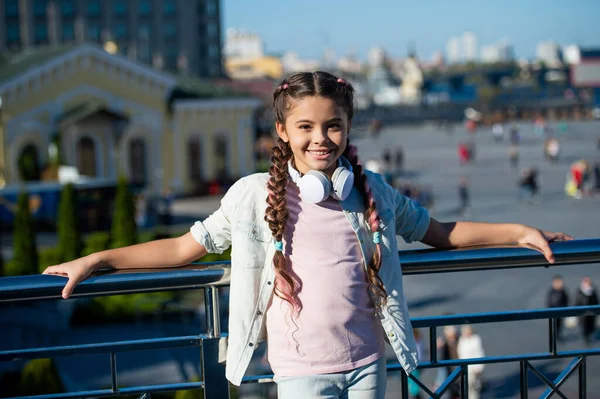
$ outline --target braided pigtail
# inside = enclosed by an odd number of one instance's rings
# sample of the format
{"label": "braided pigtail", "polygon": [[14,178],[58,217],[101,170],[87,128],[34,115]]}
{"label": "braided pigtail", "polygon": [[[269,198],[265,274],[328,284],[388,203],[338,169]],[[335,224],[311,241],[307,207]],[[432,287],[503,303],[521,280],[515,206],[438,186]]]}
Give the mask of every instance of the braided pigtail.
{"label": "braided pigtail", "polygon": [[271,160],[272,164],[269,170],[270,179],[267,184],[268,192],[265,220],[268,224],[276,243],[276,249],[273,261],[275,273],[275,294],[292,305],[294,315],[298,314],[300,310],[301,306],[298,299],[295,294],[298,283],[288,271],[286,263],[286,259],[283,253],[283,236],[289,213],[286,204],[286,192],[289,175],[287,163],[292,158],[292,152],[289,144],[279,139],[276,146],[273,147]]}
{"label": "braided pigtail", "polygon": [[380,222],[375,201],[370,188],[367,182],[366,176],[363,172],[363,167],[358,159],[358,148],[348,141],[347,146],[343,156],[351,163],[355,179],[355,186],[361,194],[364,200],[365,212],[364,217],[368,224],[370,229],[374,236],[375,250],[372,258],[367,267],[367,277],[370,289],[376,306],[384,304],[387,296],[383,283],[379,275],[379,271],[381,266],[381,257],[380,234],[379,230],[380,226]]}

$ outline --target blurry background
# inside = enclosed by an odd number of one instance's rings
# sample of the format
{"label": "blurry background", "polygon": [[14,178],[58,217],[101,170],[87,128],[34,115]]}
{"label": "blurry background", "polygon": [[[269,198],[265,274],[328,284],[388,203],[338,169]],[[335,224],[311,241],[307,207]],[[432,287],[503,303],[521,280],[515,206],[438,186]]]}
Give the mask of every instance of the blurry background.
{"label": "blurry background", "polygon": [[[229,0],[0,0],[0,169],[1,275],[37,274],[47,266],[96,251],[185,233],[193,222],[217,210],[221,196],[237,178],[268,169],[272,139],[271,93],[286,75],[299,71],[323,69],[346,78],[356,90],[352,140],[358,145],[364,165],[384,175],[391,185],[428,208],[440,220],[462,219],[502,222],[521,222],[583,238],[599,237],[600,143],[600,4],[595,0],[477,2],[473,0],[408,2]],[[4,349],[198,333],[204,328],[202,294],[189,292],[0,306],[0,345]],[[413,316],[544,307],[554,269],[407,277],[407,298]],[[38,381],[41,391],[104,388],[111,382],[107,366],[98,358],[65,358],[31,365],[26,373],[23,362],[1,364],[0,397],[27,392],[29,374],[50,367],[53,383]],[[199,371],[198,360],[188,352],[166,351],[123,356],[121,383],[142,384],[193,380]],[[476,326],[488,354],[543,350],[544,323]],[[485,397],[518,397],[518,366],[487,366]],[[600,280],[597,266],[561,268],[571,305],[584,274]],[[579,348],[583,343],[577,328],[568,330],[560,346]],[[243,397],[266,397],[268,388],[246,387],[239,392]],[[539,366],[550,377],[558,375],[565,365],[558,361]],[[250,373],[269,372],[260,348]],[[389,398],[399,393],[399,376],[389,375]],[[423,379],[433,387],[437,375],[425,371]],[[544,391],[541,383],[530,380],[532,393]],[[589,382],[590,398],[600,390]],[[587,370],[600,367],[590,359]]]}

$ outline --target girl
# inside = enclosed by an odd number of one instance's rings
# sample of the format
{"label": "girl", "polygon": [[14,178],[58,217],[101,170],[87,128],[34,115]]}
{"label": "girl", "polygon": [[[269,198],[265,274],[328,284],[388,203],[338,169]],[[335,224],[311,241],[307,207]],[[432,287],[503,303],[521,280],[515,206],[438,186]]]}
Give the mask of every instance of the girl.
{"label": "girl", "polygon": [[268,358],[274,372],[280,398],[383,398],[386,386],[384,340],[389,342],[405,371],[410,374],[417,366],[417,350],[404,297],[396,237],[400,235],[406,242],[421,241],[434,247],[447,248],[479,244],[526,243],[538,247],[550,263],[554,260],[548,241],[570,239],[562,233],[548,233],[520,224],[492,224],[463,222],[441,223],[385,183],[381,176],[365,170],[359,161],[356,148],[349,140],[353,111],[353,88],[348,82],[325,72],[297,73],[285,80],[275,89],[273,102],[278,143],[273,149],[269,173],[256,174],[239,179],[222,199],[221,207],[204,221],[195,223],[190,232],[182,236],[93,254],[80,259],[48,268],[44,273],[70,277],[63,291],[64,299],[70,296],[75,285],[100,268],[132,269],[173,267],[187,264],[209,253],[220,253],[232,245],[229,330],[226,375],[232,383],[239,385],[258,342],[268,337]]}

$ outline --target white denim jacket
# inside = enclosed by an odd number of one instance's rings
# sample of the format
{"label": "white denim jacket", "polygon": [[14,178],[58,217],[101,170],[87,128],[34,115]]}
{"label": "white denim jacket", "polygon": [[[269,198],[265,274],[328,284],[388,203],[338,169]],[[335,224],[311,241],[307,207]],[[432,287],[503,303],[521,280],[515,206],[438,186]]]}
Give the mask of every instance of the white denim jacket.
{"label": "white denim jacket", "polygon": [[[190,230],[194,238],[211,253],[221,253],[231,245],[230,313],[228,343],[226,359],[226,378],[235,385],[240,384],[257,344],[266,338],[265,319],[267,305],[273,293],[274,275],[272,261],[275,250],[272,234],[264,220],[266,207],[268,173],[259,173],[242,178],[233,185],[222,200],[220,208],[202,222],[196,222]],[[428,229],[430,218],[428,212],[384,182],[380,175],[366,171],[367,180],[373,193],[381,220],[382,250],[382,265],[379,273],[388,295],[386,305],[382,308],[381,324],[388,340],[395,352],[400,363],[407,373],[411,373],[418,364],[417,351],[403,290],[401,267],[399,261],[396,235],[400,235],[407,242],[420,241]],[[360,194],[355,187],[348,198],[340,203],[359,240],[363,255],[373,253],[374,247],[372,235],[363,217],[364,207]]]}

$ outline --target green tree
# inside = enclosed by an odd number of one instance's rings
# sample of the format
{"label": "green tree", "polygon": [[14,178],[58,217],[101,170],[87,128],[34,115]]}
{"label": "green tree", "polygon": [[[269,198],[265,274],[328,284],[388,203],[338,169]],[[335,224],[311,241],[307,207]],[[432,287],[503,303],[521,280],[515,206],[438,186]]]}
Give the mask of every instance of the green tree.
{"label": "green tree", "polygon": [[29,195],[24,192],[18,196],[17,211],[15,217],[14,244],[14,254],[12,262],[13,266],[10,274],[7,270],[7,274],[20,275],[33,274],[38,272],[38,257],[35,232],[33,219],[30,213],[29,206]]}
{"label": "green tree", "polygon": [[116,248],[131,245],[137,243],[137,237],[135,217],[135,209],[133,197],[125,178],[120,178],[117,186],[111,230],[111,247]]}
{"label": "green tree", "polygon": [[52,359],[47,358],[43,359],[37,359],[29,361],[25,366],[22,372],[21,379],[21,388],[22,394],[28,395],[51,394],[60,393],[64,392],[64,388]]}
{"label": "green tree", "polygon": [[72,184],[67,184],[63,189],[61,193],[59,207],[57,223],[58,237],[58,248],[61,262],[73,260],[79,257],[82,251],[83,243],[77,216],[78,208],[77,194]]}

